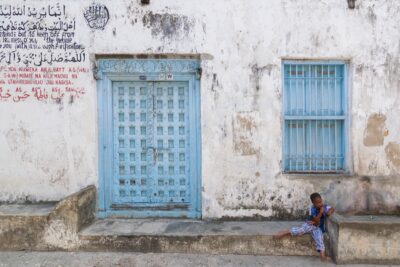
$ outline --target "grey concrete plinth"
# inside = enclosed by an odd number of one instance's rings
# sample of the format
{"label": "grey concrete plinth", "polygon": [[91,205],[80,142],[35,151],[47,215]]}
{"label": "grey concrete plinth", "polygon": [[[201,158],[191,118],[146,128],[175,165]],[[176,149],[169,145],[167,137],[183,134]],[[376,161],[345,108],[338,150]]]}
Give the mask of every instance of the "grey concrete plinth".
{"label": "grey concrete plinth", "polygon": [[142,219],[138,220],[132,219],[106,219],[97,221],[79,234],[80,240],[80,249],[90,251],[124,251],[170,253],[197,253],[220,254],[241,254],[264,255],[315,255],[310,235],[273,240],[273,234],[280,230],[287,229],[295,225],[299,225],[303,222],[220,222],[166,219],[162,220]]}
{"label": "grey concrete plinth", "polygon": [[369,215],[363,216],[343,216],[336,214],[328,219],[328,227],[333,255],[336,262],[341,264],[354,263],[396,264],[400,264],[400,216],[373,216]]}

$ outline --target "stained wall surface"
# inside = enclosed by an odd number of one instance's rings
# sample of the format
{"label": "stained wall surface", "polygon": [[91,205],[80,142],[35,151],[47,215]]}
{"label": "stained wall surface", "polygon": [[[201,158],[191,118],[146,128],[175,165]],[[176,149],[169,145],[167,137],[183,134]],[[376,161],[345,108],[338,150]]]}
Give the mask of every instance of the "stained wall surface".
{"label": "stained wall surface", "polygon": [[[93,75],[96,58],[104,54],[123,55],[149,55],[166,54],[170,56],[191,55],[200,59],[202,68],[201,92],[202,178],[202,218],[253,217],[284,218],[302,217],[309,203],[308,194],[319,191],[328,202],[343,212],[384,213],[400,213],[400,121],[398,117],[400,106],[400,2],[396,0],[379,1],[373,0],[356,1],[356,9],[349,9],[346,0],[254,0],[250,1],[230,0],[211,1],[164,0],[150,1],[150,5],[142,5],[135,0],[96,1],[100,19],[93,20],[93,2],[85,0],[63,1],[16,1],[2,0],[0,7],[0,202],[17,202],[58,200],[90,184],[98,185],[98,147],[96,81]],[[282,173],[282,63],[284,59],[341,60],[348,62],[348,118],[347,175],[290,175]]]}

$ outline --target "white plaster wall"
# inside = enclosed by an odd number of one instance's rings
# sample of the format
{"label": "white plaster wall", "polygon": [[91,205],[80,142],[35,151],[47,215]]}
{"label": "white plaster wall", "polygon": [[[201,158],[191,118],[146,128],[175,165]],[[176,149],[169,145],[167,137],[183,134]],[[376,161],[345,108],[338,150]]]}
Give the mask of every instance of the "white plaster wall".
{"label": "white plaster wall", "polygon": [[[97,1],[109,7],[110,21],[104,30],[91,30],[86,24],[82,15],[83,9],[93,1],[64,1],[68,15],[77,17],[79,41],[86,45],[89,60],[82,64],[91,69],[95,54],[185,54],[201,55],[203,73],[201,81],[202,121],[202,197],[203,217],[244,216],[289,217],[302,215],[308,203],[308,194],[318,190],[334,205],[343,211],[380,211],[394,212],[399,210],[400,168],[400,121],[398,117],[400,106],[399,92],[400,88],[400,1],[358,0],[354,10],[348,9],[346,0],[222,0],[218,1],[154,0],[147,6],[142,6],[136,1]],[[78,82],[86,88],[86,94],[72,103],[64,102],[60,104],[29,102],[16,104],[0,103],[0,201],[13,201],[26,198],[33,200],[57,200],[89,184],[97,184],[97,142],[96,83],[89,72],[86,77]],[[308,177],[282,175],[281,170],[281,100],[281,60],[290,58],[303,59],[337,59],[349,62],[349,154],[348,165],[351,176],[318,176]],[[159,28],[143,22],[143,17],[158,15],[172,16],[183,24],[176,30]],[[379,127],[372,123],[373,134],[366,130],[369,116],[378,116]],[[363,138],[371,134],[383,142],[372,145]],[[244,147],[235,141],[235,135],[245,137],[247,141]],[[30,1],[42,5],[57,1]],[[5,0],[1,3],[25,3]],[[189,30],[185,31],[182,25],[187,25]],[[365,174],[371,178],[359,178]]]}

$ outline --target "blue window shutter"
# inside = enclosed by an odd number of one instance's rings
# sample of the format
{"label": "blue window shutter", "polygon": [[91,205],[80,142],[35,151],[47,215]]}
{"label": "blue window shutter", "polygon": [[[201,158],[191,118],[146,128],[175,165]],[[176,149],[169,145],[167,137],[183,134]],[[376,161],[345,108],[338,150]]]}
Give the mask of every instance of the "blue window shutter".
{"label": "blue window shutter", "polygon": [[345,100],[345,82],[344,78],[345,64],[333,63],[290,62],[284,64],[284,152],[284,170],[288,172],[336,172],[343,171],[345,166],[345,138],[344,133],[346,119]]}

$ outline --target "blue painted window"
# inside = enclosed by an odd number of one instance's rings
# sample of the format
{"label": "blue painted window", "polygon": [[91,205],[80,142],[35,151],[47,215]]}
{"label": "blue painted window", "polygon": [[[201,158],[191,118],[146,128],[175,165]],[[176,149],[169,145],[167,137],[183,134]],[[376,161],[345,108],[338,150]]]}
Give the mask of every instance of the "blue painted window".
{"label": "blue painted window", "polygon": [[337,63],[285,62],[284,67],[284,135],[284,172],[339,172],[345,170],[345,127],[346,123],[345,86],[345,64]]}

